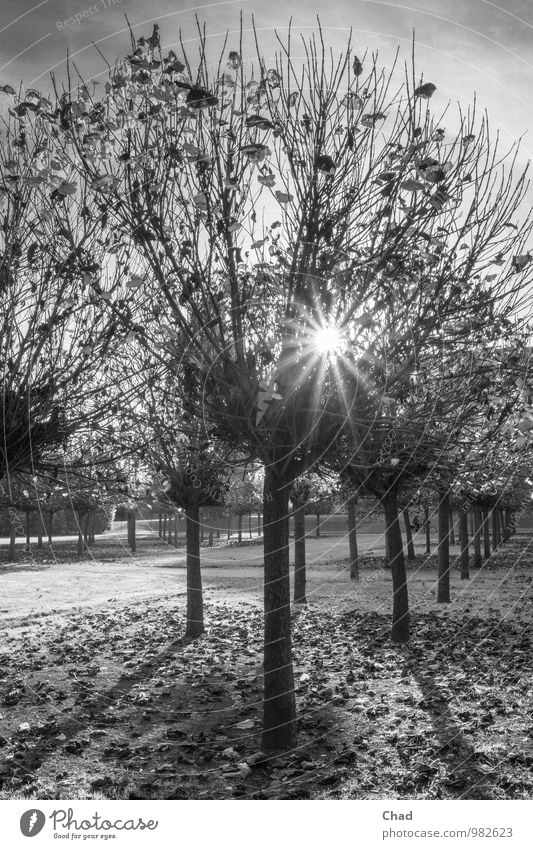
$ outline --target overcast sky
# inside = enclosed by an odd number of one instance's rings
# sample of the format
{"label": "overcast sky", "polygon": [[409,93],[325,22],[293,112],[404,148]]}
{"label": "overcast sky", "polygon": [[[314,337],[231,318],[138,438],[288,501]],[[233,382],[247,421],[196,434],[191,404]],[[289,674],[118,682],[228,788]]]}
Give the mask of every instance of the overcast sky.
{"label": "overcast sky", "polygon": [[[21,81],[46,92],[52,68],[60,78],[64,73],[67,49],[74,56],[85,76],[96,76],[103,68],[94,46],[95,42],[110,61],[128,50],[129,40],[124,15],[129,19],[137,35],[150,34],[153,21],[160,23],[163,46],[175,45],[180,27],[191,45],[195,38],[194,12],[205,22],[215,48],[226,30],[236,30],[242,9],[245,29],[250,26],[253,13],[266,52],[274,50],[273,29],[285,27],[292,15],[294,31],[310,31],[319,15],[329,41],[339,48],[351,26],[355,34],[354,46],[357,53],[379,49],[382,63],[389,63],[397,46],[408,59],[413,28],[416,32],[418,67],[426,79],[439,87],[432,106],[443,106],[449,98],[468,103],[476,91],[480,105],[488,109],[493,127],[499,129],[508,141],[528,131],[533,119],[533,0],[419,0],[378,2],[374,0],[327,0],[320,4],[307,0],[242,0],[194,4],[194,0],[81,0],[2,0],[2,23],[0,27],[0,82],[17,86]],[[533,140],[527,135],[524,141],[525,153],[533,153]],[[77,15],[82,17],[79,22],[68,20]]]}

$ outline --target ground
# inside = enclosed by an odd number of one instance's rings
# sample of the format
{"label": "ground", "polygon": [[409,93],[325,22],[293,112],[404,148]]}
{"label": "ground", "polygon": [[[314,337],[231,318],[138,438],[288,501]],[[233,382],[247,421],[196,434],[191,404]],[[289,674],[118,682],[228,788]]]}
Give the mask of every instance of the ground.
{"label": "ground", "polygon": [[260,750],[262,608],[262,554],[260,544],[203,549],[207,633],[194,643],[184,640],[185,580],[183,553],[149,537],[140,538],[138,554],[131,556],[120,537],[99,538],[90,556],[77,559],[73,540],[57,544],[54,553],[33,551],[14,564],[0,563],[2,636],[0,698],[0,798],[476,798],[483,799],[530,798],[532,789],[533,735],[529,681],[533,538],[517,535],[465,583],[454,568],[451,605],[436,604],[436,562],[420,553],[408,572],[413,636],[407,647],[390,643],[391,582],[383,566],[381,537],[368,534],[359,541],[365,554],[359,584],[349,582],[346,541],[341,536],[308,540],[308,604],[294,609],[294,648],[299,724],[299,747],[288,755],[264,757]]}

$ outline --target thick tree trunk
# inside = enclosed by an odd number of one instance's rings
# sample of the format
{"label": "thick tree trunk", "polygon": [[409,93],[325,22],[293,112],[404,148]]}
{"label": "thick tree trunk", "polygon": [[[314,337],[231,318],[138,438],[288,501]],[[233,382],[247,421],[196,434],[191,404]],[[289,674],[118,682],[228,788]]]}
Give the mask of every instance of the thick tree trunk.
{"label": "thick tree trunk", "polygon": [[438,532],[439,536],[438,547],[438,580],[437,603],[450,603],[450,569],[449,546],[449,522],[450,516],[449,493],[440,493],[438,516]]}
{"label": "thick tree trunk", "polygon": [[262,750],[287,750],[296,746],[296,708],[292,659],[289,562],[289,508],[290,482],[280,479],[270,465],[265,467],[263,524],[264,528],[264,551],[265,559],[264,582],[264,717]]}
{"label": "thick tree trunk", "polygon": [[186,561],[187,583],[187,612],[186,637],[196,637],[204,633],[203,600],[200,559],[200,516],[198,506],[187,508],[185,512],[186,522]]}
{"label": "thick tree trunk", "polygon": [[393,613],[391,637],[394,642],[407,642],[409,638],[409,611],[406,570],[401,533],[398,514],[397,497],[396,491],[390,490],[382,499],[385,515],[385,530],[390,568],[392,573],[393,591]]}
{"label": "thick tree trunk", "polygon": [[481,512],[479,507],[475,506],[473,507],[474,529],[473,541],[474,551],[473,566],[477,569],[482,569],[481,541],[481,534],[482,530],[481,525]]}
{"label": "thick tree trunk", "polygon": [[429,509],[427,506],[424,509],[424,521],[426,540],[426,554],[431,554],[431,525]]}
{"label": "thick tree trunk", "polygon": [[294,522],[294,550],[295,554],[294,573],[294,604],[306,604],[306,553],[305,530],[305,504],[296,507],[293,512]]}
{"label": "thick tree trunk", "polygon": [[412,532],[408,510],[407,506],[402,512],[403,516],[406,535],[407,549],[407,557],[408,561],[414,561],[416,556],[414,546]]}
{"label": "thick tree trunk", "polygon": [[359,581],[360,577],[359,570],[358,541],[357,543],[357,520],[356,513],[357,497],[353,495],[348,498],[347,503],[348,534],[349,546],[350,568],[350,580],[355,581]]}
{"label": "thick tree trunk", "polygon": [[487,507],[483,507],[482,511],[483,521],[483,533],[484,555],[485,559],[489,559],[491,555],[490,536],[489,516],[489,512]]}
{"label": "thick tree trunk", "polygon": [[459,508],[459,540],[461,552],[460,556],[461,568],[461,580],[469,580],[469,547],[468,524],[468,516],[466,510]]}

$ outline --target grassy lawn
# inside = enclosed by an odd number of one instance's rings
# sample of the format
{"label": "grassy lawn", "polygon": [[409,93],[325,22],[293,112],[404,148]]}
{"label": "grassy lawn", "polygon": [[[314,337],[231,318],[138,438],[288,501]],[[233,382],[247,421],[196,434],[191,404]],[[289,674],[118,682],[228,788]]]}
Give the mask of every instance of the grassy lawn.
{"label": "grassy lawn", "polygon": [[466,583],[452,573],[452,605],[436,605],[436,562],[420,554],[408,572],[414,636],[408,646],[393,646],[389,640],[391,581],[382,564],[380,536],[368,534],[360,540],[365,556],[359,584],[350,583],[347,571],[347,542],[341,537],[308,540],[308,605],[294,611],[294,648],[300,733],[297,751],[267,758],[260,753],[262,605],[261,546],[203,548],[207,633],[194,643],[184,641],[185,589],[184,554],[150,538],[141,539],[135,557],[115,537],[100,538],[89,557],[76,558],[74,542],[57,543],[54,553],[34,551],[16,563],[1,566],[0,798],[69,798],[531,798],[533,739],[530,698],[532,538],[517,535]]}

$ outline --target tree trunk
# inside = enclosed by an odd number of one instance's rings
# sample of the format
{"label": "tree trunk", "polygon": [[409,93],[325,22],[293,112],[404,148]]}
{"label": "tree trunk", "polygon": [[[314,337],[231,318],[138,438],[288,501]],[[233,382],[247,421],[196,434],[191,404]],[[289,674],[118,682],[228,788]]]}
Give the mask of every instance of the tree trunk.
{"label": "tree trunk", "polygon": [[214,543],[214,529],[210,524],[209,528],[208,545],[209,547],[213,547]]}
{"label": "tree trunk", "polygon": [[461,567],[461,580],[469,580],[469,548],[468,525],[468,516],[466,510],[459,508],[459,540],[461,551],[460,557]]}
{"label": "tree trunk", "polygon": [[228,516],[227,537],[228,540],[230,540],[232,531],[232,516],[231,511],[229,511]]}
{"label": "tree trunk", "polygon": [[[136,553],[136,516],[135,511],[131,511],[128,516],[129,526],[129,541],[130,549],[132,553]],[[169,523],[169,532],[170,530],[170,521]],[[171,538],[171,533],[169,535]]]}
{"label": "tree trunk", "polygon": [[167,512],[164,512],[163,517],[162,537],[164,541],[166,541],[167,533]]}
{"label": "tree trunk", "polygon": [[499,546],[500,542],[500,535],[499,512],[499,508],[494,507],[492,511],[492,537],[493,551]]}
{"label": "tree trunk", "polygon": [[320,522],[321,515],[320,513],[316,513],[316,536],[318,539],[321,535],[321,531]]}
{"label": "tree trunk", "polygon": [[476,531],[475,518],[475,508],[471,506],[470,515],[470,534],[472,538],[473,538]]}
{"label": "tree trunk", "polygon": [[356,511],[357,497],[353,495],[348,498],[347,503],[348,533],[350,564],[350,580],[354,581],[358,581],[360,577],[359,572],[359,562],[357,536],[357,526]]}
{"label": "tree trunk", "polygon": [[451,546],[456,544],[455,536],[454,519],[454,514],[453,507],[450,507],[449,522],[449,545]]}
{"label": "tree trunk", "polygon": [[431,551],[431,526],[429,508],[426,506],[424,509],[424,522],[426,538],[426,554],[430,555]]}
{"label": "tree trunk", "polygon": [[82,518],[81,514],[78,512],[77,517],[78,534],[77,547],[77,553],[80,557],[82,555],[84,550],[83,541]]}
{"label": "tree trunk", "polygon": [[48,544],[52,546],[53,538],[53,528],[54,512],[49,510],[48,515],[48,526],[47,528]]}
{"label": "tree trunk", "polygon": [[162,538],[163,529],[162,528],[162,514],[160,511],[158,514],[158,534],[159,538]]}
{"label": "tree trunk", "polygon": [[89,535],[90,517],[91,519],[90,513],[87,513],[84,518],[83,534],[84,540],[84,549],[87,551],[89,542]]}
{"label": "tree trunk", "polygon": [[482,511],[483,521],[483,532],[484,554],[485,559],[489,559],[491,555],[490,537],[489,516],[489,512],[487,507],[483,507]]}
{"label": "tree trunk", "polygon": [[502,530],[503,536],[503,541],[508,541],[511,535],[510,516],[511,511],[508,509],[506,509],[503,514]]}
{"label": "tree trunk", "polygon": [[26,546],[27,550],[30,550],[31,539],[30,522],[30,511],[26,509],[25,514],[26,536]]}
{"label": "tree trunk", "polygon": [[239,512],[238,517],[238,542],[242,544],[242,532],[243,514]]}
{"label": "tree trunk", "polygon": [[416,556],[414,546],[411,525],[407,507],[402,510],[403,515],[406,535],[407,549],[407,557],[408,561],[414,561]]}
{"label": "tree trunk", "polygon": [[449,493],[440,493],[438,513],[438,533],[439,537],[438,546],[438,580],[437,603],[450,603],[450,581],[449,534],[449,522],[450,516]]}
{"label": "tree trunk", "polygon": [[295,554],[294,575],[294,604],[306,604],[306,599],[305,593],[306,589],[306,553],[305,530],[305,503],[296,507],[293,513],[294,519],[294,550]]}
{"label": "tree trunk", "polygon": [[473,507],[474,529],[474,534],[473,538],[474,552],[473,566],[477,569],[482,569],[481,540],[481,512],[479,507],[475,506]]}
{"label": "tree trunk", "polygon": [[409,638],[409,611],[407,581],[402,539],[398,515],[397,494],[395,490],[389,490],[382,499],[385,515],[385,530],[390,568],[392,573],[393,591],[393,613],[391,637],[394,642],[407,642]]}
{"label": "tree trunk", "polygon": [[263,750],[290,750],[296,746],[296,709],[292,657],[291,633],[289,557],[289,509],[290,481],[280,479],[270,465],[265,467],[263,521],[265,566],[264,573],[264,719],[262,745]]}
{"label": "tree trunk", "polygon": [[252,513],[249,513],[248,516],[249,537],[251,540],[253,535],[252,528]]}
{"label": "tree trunk", "polygon": [[15,520],[10,522],[10,533],[9,554],[9,558],[10,562],[16,561],[16,524]]}
{"label": "tree trunk", "polygon": [[260,536],[261,534],[261,515],[259,511],[257,514],[258,527],[257,530],[257,535]]}
{"label": "tree trunk", "polygon": [[186,522],[186,560],[187,582],[187,612],[186,637],[196,637],[204,633],[203,600],[200,560],[200,515],[198,506],[187,508],[185,512]]}

